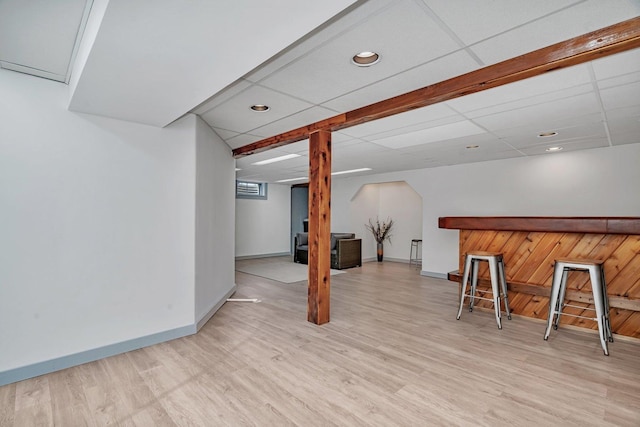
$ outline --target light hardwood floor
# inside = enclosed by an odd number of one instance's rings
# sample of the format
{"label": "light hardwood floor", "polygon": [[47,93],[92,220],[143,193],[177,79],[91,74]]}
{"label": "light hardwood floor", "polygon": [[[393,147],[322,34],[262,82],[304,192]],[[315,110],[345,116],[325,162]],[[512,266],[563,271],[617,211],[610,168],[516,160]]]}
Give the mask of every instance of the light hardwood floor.
{"label": "light hardwood floor", "polygon": [[610,347],[610,357],[603,356],[596,334],[566,329],[553,331],[548,342],[543,341],[544,323],[516,316],[498,331],[491,311],[464,311],[460,321],[456,321],[457,287],[449,281],[421,277],[416,269],[405,264],[372,262],[332,278],[331,323],[319,327],[306,322],[306,282],[285,284],[237,272],[238,298],[260,298],[260,303],[226,303],[198,334],[6,386],[0,388],[0,426],[105,426],[228,426],[247,425],[272,426],[425,426],[448,425],[491,426],[640,426],[640,342],[617,339]]}

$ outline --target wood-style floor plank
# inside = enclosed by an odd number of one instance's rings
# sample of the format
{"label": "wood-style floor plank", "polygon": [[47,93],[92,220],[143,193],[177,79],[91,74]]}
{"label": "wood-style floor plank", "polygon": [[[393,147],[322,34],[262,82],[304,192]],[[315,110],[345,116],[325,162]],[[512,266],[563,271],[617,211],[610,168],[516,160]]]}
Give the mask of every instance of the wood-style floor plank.
{"label": "wood-style floor plank", "polygon": [[[373,262],[332,277],[331,322],[320,327],[306,321],[307,282],[287,284],[237,272],[238,298],[260,298],[260,303],[227,303],[197,334],[21,382],[0,387],[0,426],[25,426],[375,426],[457,425],[462,426],[640,426],[640,341],[616,336],[608,357],[603,355],[596,333],[564,327],[552,332],[548,341],[543,340],[545,321],[514,316],[512,320],[503,319],[503,329],[498,331],[492,310],[463,311],[460,321],[456,320],[458,287],[450,281],[421,277],[415,267],[386,261]],[[270,262],[264,259],[240,262]]]}

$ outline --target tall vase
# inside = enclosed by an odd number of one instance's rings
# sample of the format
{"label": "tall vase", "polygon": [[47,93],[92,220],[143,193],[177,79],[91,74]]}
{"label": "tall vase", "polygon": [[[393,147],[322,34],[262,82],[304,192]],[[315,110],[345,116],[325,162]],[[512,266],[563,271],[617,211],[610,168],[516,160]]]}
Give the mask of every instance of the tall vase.
{"label": "tall vase", "polygon": [[383,243],[377,243],[377,260],[378,262],[382,262],[383,260]]}

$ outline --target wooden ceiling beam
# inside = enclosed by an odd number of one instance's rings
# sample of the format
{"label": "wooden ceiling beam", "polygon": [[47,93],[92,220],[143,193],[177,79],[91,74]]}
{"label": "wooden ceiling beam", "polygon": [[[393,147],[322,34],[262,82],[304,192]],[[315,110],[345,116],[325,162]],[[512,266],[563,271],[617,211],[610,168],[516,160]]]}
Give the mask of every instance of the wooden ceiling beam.
{"label": "wooden ceiling beam", "polygon": [[632,19],[586,34],[486,67],[388,99],[299,128],[234,149],[232,154],[237,158],[307,139],[311,133],[321,130],[334,131],[467,95],[539,75],[555,70],[591,61],[613,54],[640,47],[640,16]]}

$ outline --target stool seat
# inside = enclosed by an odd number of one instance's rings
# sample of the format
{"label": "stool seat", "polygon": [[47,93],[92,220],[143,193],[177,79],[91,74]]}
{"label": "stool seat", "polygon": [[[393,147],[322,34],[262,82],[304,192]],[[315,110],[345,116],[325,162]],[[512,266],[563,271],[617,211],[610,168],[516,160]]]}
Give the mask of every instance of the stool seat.
{"label": "stool seat", "polygon": [[604,260],[594,259],[586,259],[564,258],[559,258],[554,261],[557,262],[561,262],[567,264],[593,265],[603,265],[605,261]]}
{"label": "stool seat", "polygon": [[[609,305],[604,272],[604,261],[597,259],[587,259],[559,258],[555,261],[550,297],[549,311],[544,339],[548,339],[552,327],[557,330],[561,315],[583,318],[597,321],[599,335],[602,348],[605,355],[609,355],[607,341],[613,342],[609,314]],[[571,271],[588,272],[592,291],[595,309],[566,304],[565,299],[568,273]],[[563,313],[563,307],[572,307],[586,310],[595,311],[596,317],[591,317],[567,313]]]}
{"label": "stool seat", "polygon": [[498,256],[502,257],[503,254],[500,252],[479,251],[478,251],[472,251],[467,253],[467,255],[471,255],[477,257],[481,257]]}
{"label": "stool seat", "polygon": [[[474,299],[493,301],[496,320],[499,329],[502,329],[500,298],[503,298],[508,319],[511,319],[503,258],[502,252],[476,251],[470,251],[465,256],[465,260],[463,276],[461,285],[460,302],[457,318],[459,321],[465,298],[469,298],[469,311],[473,311]],[[491,282],[491,291],[487,291],[477,290],[478,274],[478,263],[481,261],[487,261],[489,265],[489,269]],[[475,296],[477,292],[484,293],[491,293],[493,298]],[[471,274],[471,289],[468,295],[466,293],[467,283]]]}

